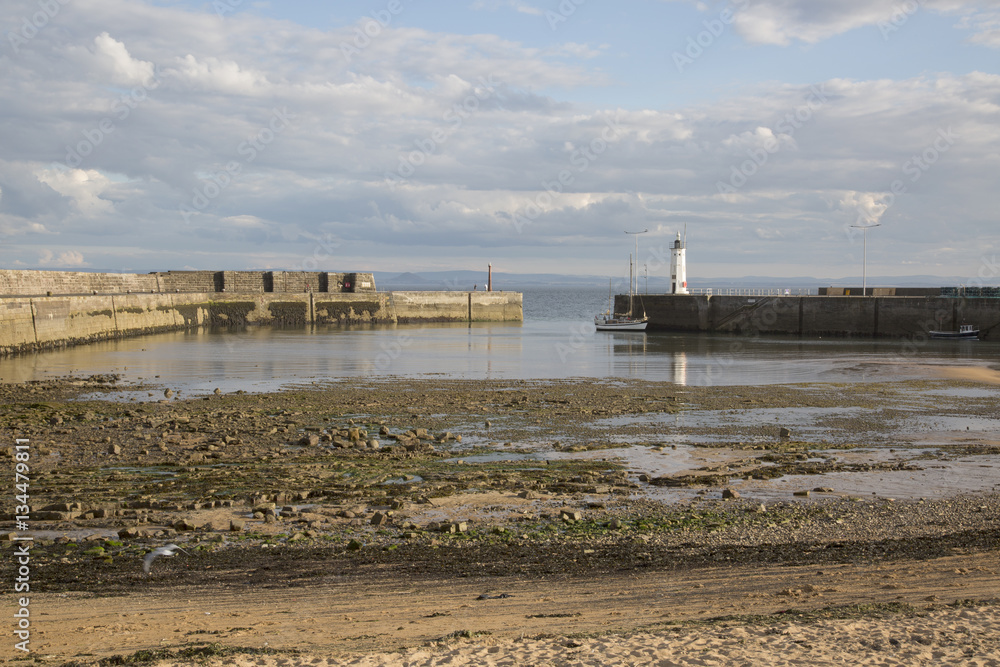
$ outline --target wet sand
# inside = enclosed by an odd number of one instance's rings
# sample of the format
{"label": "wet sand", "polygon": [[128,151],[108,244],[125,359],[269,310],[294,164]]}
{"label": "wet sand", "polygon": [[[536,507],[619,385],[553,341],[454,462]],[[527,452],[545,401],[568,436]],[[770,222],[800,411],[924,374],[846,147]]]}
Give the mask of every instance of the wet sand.
{"label": "wet sand", "polygon": [[[31,440],[33,606],[40,619],[32,656],[47,664],[94,664],[102,658],[148,651],[164,664],[372,664],[726,664],[730,663],[835,664],[853,656],[856,664],[996,664],[1000,498],[996,493],[998,389],[967,374],[961,379],[700,388],[646,381],[548,381],[367,380],[271,394],[219,393],[182,399],[160,388],[122,387],[109,376],[0,386],[2,432]],[[156,561],[149,577],[141,573],[141,555],[170,541],[183,545],[190,553]],[[976,489],[955,488],[946,471],[976,465],[985,475]],[[921,497],[893,497],[883,489],[920,474]],[[125,392],[145,392],[143,404],[99,399]],[[7,558],[1,576],[14,576]]]}

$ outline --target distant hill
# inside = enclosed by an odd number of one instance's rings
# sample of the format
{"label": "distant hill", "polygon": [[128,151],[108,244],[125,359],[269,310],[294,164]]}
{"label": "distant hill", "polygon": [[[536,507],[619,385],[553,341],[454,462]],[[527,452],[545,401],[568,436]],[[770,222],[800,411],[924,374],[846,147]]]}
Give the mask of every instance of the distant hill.
{"label": "distant hill", "polygon": [[[468,291],[474,288],[485,289],[487,278],[486,271],[455,270],[451,271],[409,272],[397,274],[386,272],[375,272],[376,284],[380,290],[445,290]],[[721,289],[751,288],[814,289],[821,287],[860,287],[863,279],[861,275],[835,278],[754,276],[716,278],[693,276],[688,279],[689,287]],[[493,273],[493,284],[495,290],[515,290],[523,288],[552,287],[607,288],[612,277],[595,275],[535,274]],[[930,287],[957,286],[968,282],[968,278],[921,275],[905,276],[867,276],[868,287]],[[638,292],[665,292],[670,285],[665,276],[640,276],[638,280]],[[622,282],[623,276],[614,276],[615,283]],[[627,276],[623,284],[627,287]]]}

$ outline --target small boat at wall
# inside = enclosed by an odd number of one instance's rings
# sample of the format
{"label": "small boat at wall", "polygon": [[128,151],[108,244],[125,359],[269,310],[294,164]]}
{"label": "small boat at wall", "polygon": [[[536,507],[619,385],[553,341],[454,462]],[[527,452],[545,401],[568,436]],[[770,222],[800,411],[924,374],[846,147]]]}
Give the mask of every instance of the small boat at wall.
{"label": "small boat at wall", "polygon": [[979,338],[979,330],[968,324],[964,324],[960,326],[958,331],[930,331],[929,334],[932,339],[950,339],[965,340],[970,339],[975,340]]}
{"label": "small boat at wall", "polygon": [[645,331],[647,324],[647,317],[633,318],[625,315],[619,316],[611,316],[606,314],[595,316],[595,326],[598,331]]}
{"label": "small boat at wall", "polygon": [[[645,331],[649,318],[644,314],[640,317],[633,317],[633,309],[634,293],[632,287],[632,279],[630,274],[629,304],[629,309],[627,313],[621,314],[614,313],[613,294],[613,279],[609,287],[609,310],[595,317],[595,326],[597,331]],[[631,275],[631,259],[630,261],[630,273]]]}

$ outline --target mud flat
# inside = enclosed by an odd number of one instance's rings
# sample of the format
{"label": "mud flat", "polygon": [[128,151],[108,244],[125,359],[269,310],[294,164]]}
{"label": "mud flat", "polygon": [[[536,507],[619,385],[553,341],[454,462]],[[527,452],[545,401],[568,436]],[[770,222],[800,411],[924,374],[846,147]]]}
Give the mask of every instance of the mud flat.
{"label": "mud flat", "polygon": [[[0,386],[0,433],[31,443],[32,610],[40,617],[30,659],[47,664],[189,664],[527,664],[609,664],[663,660],[684,664],[742,660],[835,662],[849,656],[861,664],[917,663],[997,665],[997,573],[1000,569],[1000,490],[997,386],[977,381],[949,379],[842,385],[822,384],[698,388],[643,381],[508,381],[406,380],[359,381],[271,394],[232,393],[182,397],[164,386],[124,386],[112,375]],[[959,464],[983,470],[972,489],[933,483]],[[142,554],[172,541],[188,552],[155,561],[149,575],[142,573]],[[923,473],[922,496],[894,496],[883,490]],[[13,559],[4,558],[2,576],[13,578]],[[21,534],[6,516],[6,539]]]}

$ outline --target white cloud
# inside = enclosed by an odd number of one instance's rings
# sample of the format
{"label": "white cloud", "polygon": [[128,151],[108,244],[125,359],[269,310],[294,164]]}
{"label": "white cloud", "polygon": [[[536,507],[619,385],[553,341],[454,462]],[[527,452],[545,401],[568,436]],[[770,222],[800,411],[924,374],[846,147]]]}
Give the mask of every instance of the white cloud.
{"label": "white cloud", "polygon": [[973,43],[995,48],[1000,48],[1000,10],[978,12],[964,17],[958,26],[972,31],[972,35],[969,40]]}
{"label": "white cloud", "polygon": [[79,268],[87,266],[83,254],[78,251],[64,251],[56,255],[50,250],[42,249],[39,254],[38,265],[51,268]]}
{"label": "white cloud", "polygon": [[193,54],[187,54],[177,62],[176,72],[182,84],[200,91],[210,91],[214,93],[248,95],[267,93],[267,78],[263,73],[252,70],[245,70],[235,61],[209,57],[199,61]]}
{"label": "white cloud", "polygon": [[881,193],[848,191],[843,194],[839,202],[839,207],[847,216],[849,224],[865,226],[878,224],[881,218],[889,208],[887,193]]}
{"label": "white cloud", "polygon": [[933,12],[948,15],[964,15],[958,26],[974,31],[970,41],[994,47],[1000,46],[1000,22],[996,11],[983,9],[983,5],[997,7],[997,0],[899,0],[757,0],[746,3],[735,3],[737,8],[734,23],[739,33],[752,44],[765,44],[786,46],[796,41],[813,44],[854,29],[865,27],[877,27],[887,36],[903,28],[910,17],[918,12]]}
{"label": "white cloud", "polygon": [[110,72],[114,83],[124,86],[150,86],[154,79],[154,63],[138,60],[132,57],[123,43],[116,40],[110,36],[108,32],[103,32],[94,39],[96,54],[99,59]]}
{"label": "white cloud", "polygon": [[39,170],[36,174],[39,181],[47,185],[57,192],[71,199],[79,213],[91,217],[114,213],[114,206],[112,202],[100,196],[112,185],[110,180],[97,170],[49,168]]}
{"label": "white cloud", "polygon": [[517,12],[535,16],[540,16],[544,15],[544,10],[533,6],[519,0],[477,0],[472,5],[473,9],[478,10],[495,11],[502,7],[509,7]]}
{"label": "white cloud", "polygon": [[[666,94],[627,100],[622,82],[613,82],[606,56],[625,57],[621,41],[606,50],[567,30],[585,28],[586,15],[549,42],[519,43],[501,35],[438,33],[401,22],[386,28],[349,64],[338,46],[353,35],[354,24],[324,31],[233,12],[220,30],[216,15],[109,0],[107,12],[69,2],[59,15],[75,32],[42,31],[29,45],[32,57],[4,58],[0,84],[8,93],[0,113],[0,232],[25,243],[0,249],[0,260],[10,262],[20,248],[61,244],[46,261],[58,262],[62,249],[76,249],[97,267],[120,266],[123,261],[156,262],[154,267],[292,265],[311,255],[318,240],[333,234],[357,268],[395,267],[416,257],[444,264],[487,255],[498,260],[601,272],[624,227],[648,226],[650,244],[667,244],[685,224],[700,271],[712,257],[732,271],[793,256],[812,266],[841,266],[847,240],[842,229],[861,213],[880,222],[898,256],[921,256],[916,247],[950,232],[941,222],[958,219],[977,229],[994,219],[1000,135],[1000,77],[991,72],[929,73],[911,78],[817,82],[827,99],[816,105],[812,85],[760,78],[741,90],[727,78],[712,81],[712,100],[681,107],[669,95],[691,83],[660,67],[646,70],[643,86]],[[746,29],[766,43],[818,40],[867,22],[890,3],[761,1],[748,4]],[[158,63],[158,85],[141,100],[125,100],[107,81],[135,82],[150,73],[149,63]],[[949,128],[959,138],[926,169],[903,170]],[[736,191],[722,196],[716,185],[776,142],[780,148],[752,167]],[[91,142],[77,169],[54,168],[71,147]],[[281,132],[269,127],[276,108],[286,108],[295,119]],[[178,211],[200,192],[204,200],[187,222]],[[979,14],[961,14],[958,0],[955,16],[983,33]],[[965,234],[963,249],[972,253],[984,234]],[[408,164],[408,173],[392,188],[385,179]],[[572,101],[563,91],[581,86],[586,103]],[[890,201],[886,194],[897,179],[907,190]],[[719,48],[698,64],[708,76]],[[945,11],[943,3],[928,1],[920,11]],[[99,78],[91,55],[102,59]]]}

